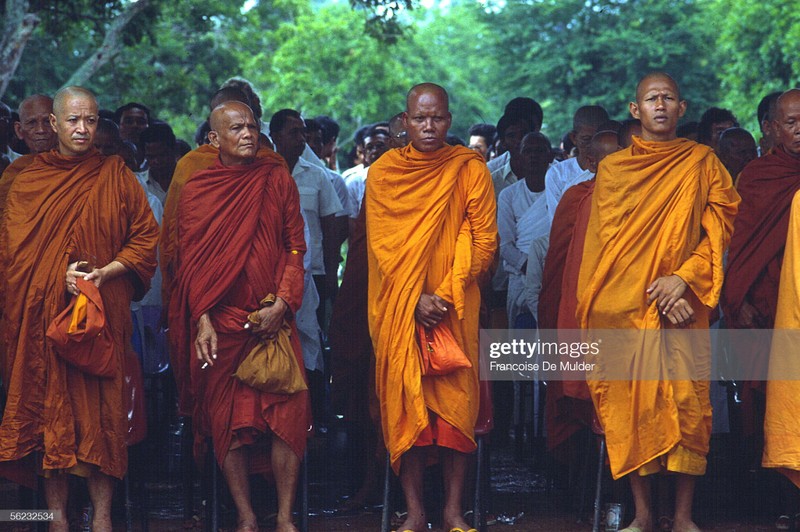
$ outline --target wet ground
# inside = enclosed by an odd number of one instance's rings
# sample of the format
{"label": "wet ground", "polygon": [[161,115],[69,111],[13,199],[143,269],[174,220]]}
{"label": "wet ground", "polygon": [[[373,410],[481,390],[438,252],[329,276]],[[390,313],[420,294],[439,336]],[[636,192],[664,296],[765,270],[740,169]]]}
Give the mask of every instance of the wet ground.
{"label": "wet ground", "polygon": [[[575,466],[570,470],[538,451],[536,438],[493,442],[489,448],[491,487],[487,503],[488,530],[499,532],[532,531],[590,531],[594,493],[596,441],[592,435],[576,444]],[[767,472],[749,471],[739,463],[729,436],[720,435],[713,440],[708,473],[698,484],[695,507],[698,524],[705,530],[730,532],[775,530],[774,522],[780,507],[777,476]],[[348,451],[348,426],[341,425],[316,435],[309,445],[309,531],[379,531],[381,519],[382,483],[374,489],[372,505],[346,512],[338,511],[358,486],[357,475],[369,458],[370,453]],[[180,471],[180,428],[174,422],[163,438],[162,447],[167,452],[155,452],[145,446],[133,451],[130,459],[143,483],[132,483],[132,529],[158,531],[195,529],[207,531],[205,484],[199,477],[194,483],[192,512],[185,512],[185,492]],[[274,488],[261,479],[253,479],[253,493],[262,525],[268,531],[275,512]],[[625,482],[614,482],[606,477],[603,487],[603,504],[618,503],[627,511],[632,507]],[[434,465],[426,481],[426,499],[432,516],[440,504],[435,494],[441,492]],[[0,482],[0,508],[21,508],[16,485]],[[223,489],[220,499],[220,520],[222,529],[231,531],[236,517]],[[121,485],[115,511],[115,530],[126,530]],[[78,531],[82,503],[81,486],[72,505]],[[395,484],[392,510],[402,513],[402,499]],[[667,515],[669,506],[668,498],[656,496]],[[660,488],[664,494],[669,491],[668,479]],[[12,529],[8,523],[0,523],[0,530]],[[437,522],[432,522],[431,528],[437,531]],[[395,526],[401,518],[395,517]]]}

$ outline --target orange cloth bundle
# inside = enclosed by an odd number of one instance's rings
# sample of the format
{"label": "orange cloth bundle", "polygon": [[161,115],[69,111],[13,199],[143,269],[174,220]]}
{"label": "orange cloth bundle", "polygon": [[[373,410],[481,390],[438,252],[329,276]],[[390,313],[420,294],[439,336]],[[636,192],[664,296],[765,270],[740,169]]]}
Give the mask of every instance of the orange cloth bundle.
{"label": "orange cloth bundle", "polygon": [[99,289],[94,283],[78,278],[77,283],[80,293],[72,298],[67,308],[50,323],[46,333],[55,345],[55,350],[60,356],[85,373],[102,377],[113,377],[117,368],[114,367],[113,344],[107,329],[102,299]]}
{"label": "orange cloth bundle", "polygon": [[417,324],[420,346],[422,376],[445,375],[464,368],[472,368],[472,364],[458,344],[449,328],[445,324],[440,324],[433,328],[428,328]]}

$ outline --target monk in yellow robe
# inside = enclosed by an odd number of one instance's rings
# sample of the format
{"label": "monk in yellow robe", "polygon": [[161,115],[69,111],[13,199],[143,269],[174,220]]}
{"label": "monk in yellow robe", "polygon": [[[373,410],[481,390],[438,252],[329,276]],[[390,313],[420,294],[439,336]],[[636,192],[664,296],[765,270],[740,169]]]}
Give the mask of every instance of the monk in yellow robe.
{"label": "monk in yellow robe", "polygon": [[[627,329],[637,331],[708,327],[708,313],[717,304],[723,280],[722,256],[729,241],[739,201],[729,174],[709,148],[676,137],[676,124],[687,108],[673,79],[664,73],[646,75],[637,86],[636,101],[629,104],[632,116],[641,120],[642,136],[633,138],[633,145],[606,158],[598,169],[579,276],[577,316],[581,329]],[[697,532],[691,510],[695,476],[704,474],[712,424],[708,380],[695,380],[641,379],[591,374],[590,393],[605,432],[612,475],[616,478],[629,474],[637,513],[627,532],[653,530],[648,474],[664,469],[677,473],[674,531]],[[623,354],[606,348],[600,356],[622,358],[628,367],[661,368],[680,363],[702,369],[710,353],[675,351],[662,330],[655,350],[628,345]]]}
{"label": "monk in yellow robe", "polygon": [[[413,87],[408,94],[404,122],[411,144],[388,152],[370,167],[366,190],[367,236],[369,276],[369,322],[376,360],[376,386],[381,412],[382,430],[393,467],[399,474],[406,498],[408,517],[398,531],[423,530],[427,523],[422,497],[422,476],[429,451],[440,450],[445,479],[444,530],[468,530],[460,509],[467,455],[475,449],[474,431],[480,399],[478,385],[478,327],[480,292],[476,279],[490,267],[496,248],[495,204],[491,176],[478,152],[444,143],[451,121],[446,90],[428,83]],[[416,327],[447,327],[473,365],[442,376],[422,376]]]}
{"label": "monk in yellow robe", "polygon": [[[0,306],[4,311],[0,327],[0,371],[8,395],[0,429],[0,474],[30,485],[36,472],[43,476],[47,507],[59,514],[49,530],[67,531],[68,473],[86,477],[94,510],[92,530],[111,532],[111,501],[114,478],[121,479],[126,473],[128,420],[124,402],[124,358],[132,333],[130,306],[132,298],[144,296],[155,269],[158,227],[141,186],[119,156],[103,157],[92,145],[98,119],[97,101],[88,90],[69,86],[55,95],[51,124],[58,136],[58,149],[37,155],[32,163],[16,177],[10,189],[0,233]],[[82,371],[61,357],[44,331],[67,306],[70,294],[78,294],[77,279],[81,277],[99,287],[109,336],[113,374],[102,378]]]}

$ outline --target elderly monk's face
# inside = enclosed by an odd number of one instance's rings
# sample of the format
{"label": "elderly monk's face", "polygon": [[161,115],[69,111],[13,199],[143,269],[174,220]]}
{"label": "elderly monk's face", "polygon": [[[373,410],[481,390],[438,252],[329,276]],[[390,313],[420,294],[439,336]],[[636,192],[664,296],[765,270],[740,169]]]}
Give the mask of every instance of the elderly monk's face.
{"label": "elderly monk's face", "polygon": [[793,92],[782,96],[779,102],[777,112],[777,119],[774,124],[777,135],[777,143],[783,146],[786,152],[793,156],[800,158],[800,92]]}
{"label": "elderly monk's face", "polygon": [[220,159],[225,166],[234,166],[248,164],[255,159],[259,144],[259,130],[252,113],[249,108],[242,104],[240,105],[231,105],[220,114],[218,128],[210,132],[208,136],[212,145],[220,150]]}
{"label": "elderly monk's face", "polygon": [[20,121],[15,124],[15,133],[28,147],[32,153],[40,153],[53,149],[57,143],[57,137],[50,124],[50,115],[52,111],[52,102],[45,98],[34,98],[24,103],[20,108]]}
{"label": "elderly monk's face", "polygon": [[367,136],[364,141],[364,149],[365,153],[364,158],[365,162],[364,163],[366,167],[374,163],[384,153],[390,149],[390,141],[388,135],[379,132],[378,134]]}
{"label": "elderly monk's face", "polygon": [[58,147],[61,154],[70,157],[83,155],[93,148],[93,140],[96,132],[98,120],[98,108],[95,99],[84,96],[78,95],[76,96],[68,96],[58,115],[50,114],[50,123],[58,138]]}
{"label": "elderly monk's face", "polygon": [[408,110],[403,116],[403,120],[411,145],[421,152],[433,152],[443,147],[446,142],[447,133],[451,124],[451,115],[447,108],[445,98],[436,92],[424,92],[410,99]]}
{"label": "elderly monk's face", "polygon": [[642,130],[642,139],[649,141],[664,141],[676,139],[675,131],[678,121],[686,111],[686,102],[681,100],[678,89],[669,78],[661,77],[651,77],[642,82],[637,93],[637,101],[630,104],[630,110],[633,117],[641,120]]}

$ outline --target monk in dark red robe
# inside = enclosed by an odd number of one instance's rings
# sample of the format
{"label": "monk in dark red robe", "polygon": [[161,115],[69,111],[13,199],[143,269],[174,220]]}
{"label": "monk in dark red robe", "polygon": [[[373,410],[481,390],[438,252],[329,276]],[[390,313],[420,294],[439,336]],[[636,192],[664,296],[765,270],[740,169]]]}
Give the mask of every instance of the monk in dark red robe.
{"label": "monk in dark red robe", "polygon": [[[56,95],[51,124],[58,135],[59,149],[39,155],[16,177],[9,191],[0,236],[0,306],[4,311],[0,329],[1,376],[7,391],[7,401],[0,428],[0,473],[33,486],[36,472],[43,474],[48,509],[61,513],[50,530],[67,530],[68,473],[87,477],[90,496],[94,507],[93,530],[110,531],[113,478],[123,478],[127,467],[126,439],[128,422],[124,405],[123,358],[132,333],[130,301],[144,295],[155,269],[158,228],[141,186],[119,156],[104,157],[92,147],[99,112],[93,95],[83,88],[67,87]],[[96,283],[103,299],[106,323],[112,342],[113,376],[99,377],[82,372],[58,355],[44,332],[59,313],[66,308],[71,294],[77,294],[77,277]],[[79,261],[83,261],[84,272],[78,271]]]}
{"label": "monk in dark red robe", "polygon": [[[256,158],[259,132],[249,106],[238,102],[226,102],[212,111],[209,138],[221,155],[215,166],[195,174],[182,191],[177,217],[178,231],[176,290],[170,309],[171,328],[183,347],[177,355],[188,363],[194,401],[193,424],[199,442],[210,434],[217,460],[222,468],[238,512],[238,531],[258,530],[251,503],[247,479],[248,465],[265,433],[271,432],[271,464],[278,490],[278,531],[297,531],[290,521],[299,468],[311,424],[308,391],[291,394],[271,394],[249,387],[232,375],[257,342],[273,338],[285,320],[291,324],[291,342],[299,367],[303,368],[302,350],[292,317],[302,302],[305,246],[298,191],[283,160],[278,156]],[[245,330],[249,314],[257,311],[261,322]],[[269,293],[277,296],[274,306],[262,307],[260,303]]]}
{"label": "monk in dark red robe", "polygon": [[[800,109],[800,90],[794,89],[785,93],[778,99],[775,124],[779,145],[768,154],[751,162],[742,170],[737,185],[742,201],[735,223],[729,251],[726,278],[722,296],[722,307],[728,327],[740,329],[774,329],[780,277],[789,223],[792,198],[800,188],[800,147],[791,128],[782,122],[793,116],[793,109]],[[763,420],[764,396],[764,384],[758,376],[764,374],[770,350],[757,334],[751,343],[744,345],[740,342],[736,347],[744,371],[753,376],[754,381],[746,382],[742,389],[743,409],[743,429],[746,436],[760,433]]]}

